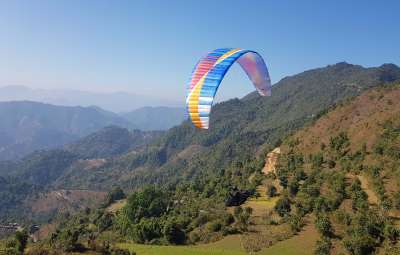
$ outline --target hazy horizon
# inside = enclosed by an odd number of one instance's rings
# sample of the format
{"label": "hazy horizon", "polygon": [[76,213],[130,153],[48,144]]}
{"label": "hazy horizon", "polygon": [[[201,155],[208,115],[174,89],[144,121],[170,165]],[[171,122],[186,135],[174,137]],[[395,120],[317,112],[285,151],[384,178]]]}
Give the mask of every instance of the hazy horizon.
{"label": "hazy horizon", "polygon": [[[400,7],[399,1],[386,1],[382,5],[378,0],[367,3],[360,1],[336,1],[320,3],[313,1],[294,2],[290,1],[271,2],[267,1],[254,1],[251,5],[235,4],[225,1],[211,2],[149,1],[120,1],[116,3],[105,1],[88,2],[74,1],[46,1],[37,2],[19,0],[0,2],[0,86],[21,85],[37,89],[65,89],[107,93],[119,91],[183,102],[186,84],[195,63],[207,52],[220,47],[241,47],[258,51],[266,59],[273,83],[283,78],[306,70],[344,61],[369,67],[389,63],[400,64],[400,54],[396,54],[400,40],[400,35],[396,31],[400,24],[396,12]],[[216,101],[221,101],[235,97],[239,98],[254,90],[253,86],[238,66],[233,66],[223,82]]]}

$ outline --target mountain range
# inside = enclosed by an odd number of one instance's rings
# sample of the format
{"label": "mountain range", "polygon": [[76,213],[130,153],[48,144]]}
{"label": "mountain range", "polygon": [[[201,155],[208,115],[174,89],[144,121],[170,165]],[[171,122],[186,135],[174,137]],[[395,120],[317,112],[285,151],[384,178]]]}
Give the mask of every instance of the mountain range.
{"label": "mountain range", "polygon": [[101,109],[100,107],[60,106],[42,103],[27,101],[11,101],[9,102],[0,102],[0,160],[10,160],[20,158],[34,151],[59,147],[65,144],[70,143],[78,139],[107,126],[114,125],[131,129],[152,130],[164,130],[181,123],[185,117],[184,110],[180,108],[160,107],[151,107],[141,108],[131,112],[121,115]]}
{"label": "mountain range", "polygon": [[[370,68],[343,63],[311,70],[283,79],[273,86],[272,96],[265,98],[253,93],[240,100],[235,99],[215,105],[211,116],[210,131],[195,129],[188,120],[164,133],[139,133],[139,136],[120,129],[110,128],[88,136],[74,144],[68,145],[63,149],[51,150],[30,155],[17,162],[4,162],[0,164],[0,172],[3,176],[1,181],[5,183],[1,194],[3,203],[9,206],[2,213],[2,217],[18,210],[22,213],[29,209],[24,202],[30,195],[55,190],[77,190],[108,191],[117,184],[130,192],[151,183],[161,186],[170,185],[194,181],[200,185],[206,185],[210,180],[240,168],[280,143],[287,136],[323,115],[331,108],[362,93],[368,89],[400,80],[400,68],[391,64]],[[240,179],[235,185],[236,189],[246,189],[249,179]],[[10,196],[9,189],[15,190],[22,181],[24,189]],[[228,182],[220,189],[223,195],[232,184]],[[130,146],[133,141],[138,141],[138,147]],[[151,135],[151,139],[146,139],[147,135]]]}
{"label": "mountain range", "polygon": [[0,101],[32,101],[46,103],[55,105],[72,106],[81,106],[86,107],[93,106],[97,106],[106,110],[118,113],[131,111],[148,106],[158,106],[179,107],[183,105],[183,101],[177,100],[176,101],[163,99],[150,96],[139,95],[127,92],[116,92],[104,93],[65,89],[35,89],[19,85],[12,85],[0,87]]}

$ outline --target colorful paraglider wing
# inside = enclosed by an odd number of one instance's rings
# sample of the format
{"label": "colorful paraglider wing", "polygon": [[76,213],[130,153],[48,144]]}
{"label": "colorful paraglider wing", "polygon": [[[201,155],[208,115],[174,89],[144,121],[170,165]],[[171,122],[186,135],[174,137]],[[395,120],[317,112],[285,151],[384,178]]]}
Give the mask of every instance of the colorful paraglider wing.
{"label": "colorful paraglider wing", "polygon": [[268,70],[262,57],[257,53],[253,51],[240,49],[225,48],[215,50],[200,60],[195,67],[188,85],[187,96],[186,100],[188,112],[192,121],[196,127],[206,129],[209,127],[209,116],[214,97],[223,78],[231,66],[237,61],[247,74],[250,79],[253,83],[260,95],[267,96],[271,94],[271,84]]}

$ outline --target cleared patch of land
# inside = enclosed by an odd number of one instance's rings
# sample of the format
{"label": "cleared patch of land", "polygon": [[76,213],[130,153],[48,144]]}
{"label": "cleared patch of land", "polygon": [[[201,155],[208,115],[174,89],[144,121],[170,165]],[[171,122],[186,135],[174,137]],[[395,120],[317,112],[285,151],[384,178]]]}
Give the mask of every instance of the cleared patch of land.
{"label": "cleared patch of land", "polygon": [[109,206],[106,210],[106,211],[111,213],[115,213],[120,210],[124,207],[127,201],[126,199],[121,199],[123,200],[119,200]]}
{"label": "cleared patch of land", "polygon": [[75,212],[82,209],[86,207],[95,207],[99,205],[104,199],[106,195],[106,192],[95,191],[85,190],[56,190],[43,194],[41,194],[38,199],[28,202],[31,208],[34,213],[49,213],[53,211],[66,212]]}
{"label": "cleared patch of land", "polygon": [[283,255],[309,255],[313,254],[315,244],[319,237],[318,233],[312,224],[308,224],[310,225],[305,226],[303,230],[293,237],[283,241],[281,241],[272,246],[265,249],[255,254],[258,255],[278,255],[276,254]]}

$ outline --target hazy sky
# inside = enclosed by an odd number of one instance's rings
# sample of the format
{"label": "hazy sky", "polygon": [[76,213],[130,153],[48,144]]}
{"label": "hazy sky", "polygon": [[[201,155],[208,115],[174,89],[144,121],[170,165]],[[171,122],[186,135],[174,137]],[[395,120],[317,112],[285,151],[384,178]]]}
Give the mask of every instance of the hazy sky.
{"label": "hazy sky", "polygon": [[[175,99],[184,98],[185,86],[194,65],[200,57],[209,51],[221,47],[238,47],[256,50],[263,56],[269,66],[271,77],[274,82],[284,77],[312,68],[343,61],[369,66],[374,66],[389,62],[400,64],[400,1],[350,1],[346,0],[340,1],[260,1],[208,1],[188,0],[138,1],[40,0],[0,0],[0,86],[17,84],[38,88],[65,88],[95,91],[129,91],[141,94],[155,94],[160,97]],[[237,65],[228,74],[222,85],[220,93],[223,99],[236,96],[240,97],[254,88]]]}

